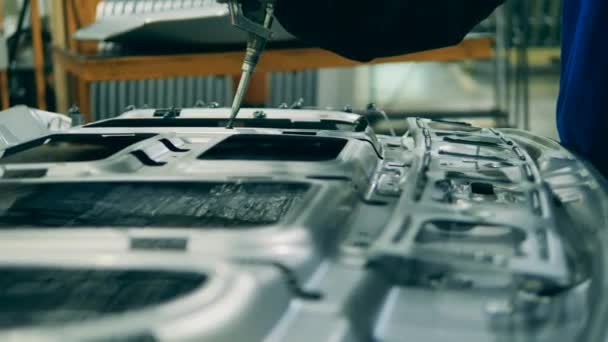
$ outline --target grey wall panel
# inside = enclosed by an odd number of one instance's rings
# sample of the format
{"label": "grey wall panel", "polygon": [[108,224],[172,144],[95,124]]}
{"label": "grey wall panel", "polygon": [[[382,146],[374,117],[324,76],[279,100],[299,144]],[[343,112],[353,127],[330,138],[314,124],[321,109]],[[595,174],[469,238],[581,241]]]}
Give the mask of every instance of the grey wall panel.
{"label": "grey wall panel", "polygon": [[295,72],[275,73],[271,74],[270,89],[271,97],[269,105],[272,106],[278,106],[283,103],[291,104],[303,97],[306,106],[317,106],[318,93],[317,86],[319,71],[315,70],[306,70],[308,71]]}
{"label": "grey wall panel", "polygon": [[228,76],[215,76],[213,77],[187,77],[157,80],[118,81],[102,82],[96,82],[92,84],[92,103],[94,117],[99,120],[113,117],[123,112],[127,106],[145,107],[144,106],[163,108],[170,107],[190,107],[200,100],[207,102],[217,102],[222,106],[229,106],[232,97],[231,92],[232,79]]}

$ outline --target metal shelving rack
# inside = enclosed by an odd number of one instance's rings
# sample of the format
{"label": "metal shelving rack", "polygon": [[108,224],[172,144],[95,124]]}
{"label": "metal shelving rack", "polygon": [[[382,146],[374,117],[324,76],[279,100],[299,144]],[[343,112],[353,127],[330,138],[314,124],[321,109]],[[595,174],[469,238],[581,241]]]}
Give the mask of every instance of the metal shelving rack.
{"label": "metal shelving rack", "polygon": [[[546,25],[541,25],[541,22],[560,22],[556,18],[552,21],[547,18],[560,11],[553,6],[543,6],[553,0],[512,0],[498,8],[494,15],[484,21],[475,29],[474,33],[486,34],[494,36],[494,56],[491,61],[493,65],[494,93],[494,106],[486,110],[470,111],[464,111],[413,113],[407,112],[389,113],[393,119],[400,119],[415,115],[433,118],[468,119],[493,119],[498,126],[505,126],[530,129],[530,66],[528,54],[531,42],[544,46],[548,44],[559,44],[559,33],[547,29]],[[551,13],[538,13],[530,10],[551,9]]]}
{"label": "metal shelving rack", "polygon": [[550,48],[558,51],[561,39],[561,2],[553,0],[513,0],[499,8],[494,18],[494,22],[497,35],[496,40],[496,101],[498,108],[508,113],[508,126],[526,129],[530,129],[530,54],[532,49],[543,48]]}

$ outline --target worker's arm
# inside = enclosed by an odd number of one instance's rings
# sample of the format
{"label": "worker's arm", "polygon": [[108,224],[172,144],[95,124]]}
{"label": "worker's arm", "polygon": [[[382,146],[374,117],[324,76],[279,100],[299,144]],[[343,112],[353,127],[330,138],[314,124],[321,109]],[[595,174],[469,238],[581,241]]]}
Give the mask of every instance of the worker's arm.
{"label": "worker's arm", "polygon": [[312,44],[335,52],[351,59],[366,61],[380,57],[396,55],[425,50],[457,44],[477,24],[492,13],[505,0],[278,0],[276,14],[278,19],[286,29],[299,38]]}

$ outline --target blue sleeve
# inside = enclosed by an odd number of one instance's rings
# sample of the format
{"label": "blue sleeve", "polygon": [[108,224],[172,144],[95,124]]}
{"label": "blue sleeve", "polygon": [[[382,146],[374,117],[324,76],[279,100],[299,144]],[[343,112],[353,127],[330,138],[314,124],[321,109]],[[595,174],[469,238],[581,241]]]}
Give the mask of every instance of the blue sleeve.
{"label": "blue sleeve", "polygon": [[562,59],[562,74],[560,95],[558,103],[557,116],[557,122],[562,144],[589,160],[593,164],[606,176],[608,176],[608,117],[608,0],[564,0]]}

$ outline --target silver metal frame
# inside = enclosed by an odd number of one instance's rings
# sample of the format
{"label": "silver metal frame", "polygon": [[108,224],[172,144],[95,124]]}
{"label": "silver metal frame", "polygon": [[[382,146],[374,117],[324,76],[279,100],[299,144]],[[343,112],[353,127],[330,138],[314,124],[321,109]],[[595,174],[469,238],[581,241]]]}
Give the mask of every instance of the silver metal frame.
{"label": "silver metal frame", "polygon": [[[590,167],[554,142],[519,130],[488,130],[455,123],[418,119],[408,120],[409,132],[401,137],[377,135],[372,131],[241,128],[227,130],[222,127],[160,127],[165,120],[202,118],[227,120],[231,111],[226,108],[186,108],[175,118],[154,117],[155,109],[133,109],[117,119],[158,120],[154,127],[75,127],[62,131],[66,134],[158,134],[99,161],[37,164],[3,164],[0,152],[0,185],[75,182],[162,182],[309,183],[309,193],[278,224],[237,230],[217,229],[84,227],[68,229],[40,229],[0,230],[0,267],[48,266],[70,268],[181,270],[212,273],[213,284],[188,298],[148,309],[75,324],[28,327],[17,331],[0,331],[3,339],[36,338],[51,340],[81,340],[87,338],[129,337],[137,333],[163,340],[248,341],[400,341],[406,336],[427,341],[462,340],[581,341],[598,342],[605,320],[606,282],[603,252],[608,242],[608,189]],[[315,162],[230,160],[226,161],[198,160],[198,156],[231,136],[241,134],[346,138],[347,144],[335,160]],[[503,227],[506,235],[524,235],[510,255],[493,248],[503,240],[466,233],[443,232],[431,245],[417,238],[426,230],[424,223],[439,220]],[[296,122],[334,121],[349,127],[360,124],[362,117],[349,113],[300,109],[264,109],[264,116],[254,109],[243,109],[241,120],[290,119]],[[184,249],[134,249],[134,240],[184,240]],[[5,172],[46,169],[46,176],[3,179]],[[495,186],[496,196],[475,194],[471,187],[475,181]],[[166,164],[146,167],[129,152],[140,149],[151,159]],[[158,141],[164,138],[186,152],[174,152]],[[0,123],[5,125],[10,112],[2,112]],[[53,133],[42,128],[39,137]],[[33,140],[33,136],[10,144]]]}

